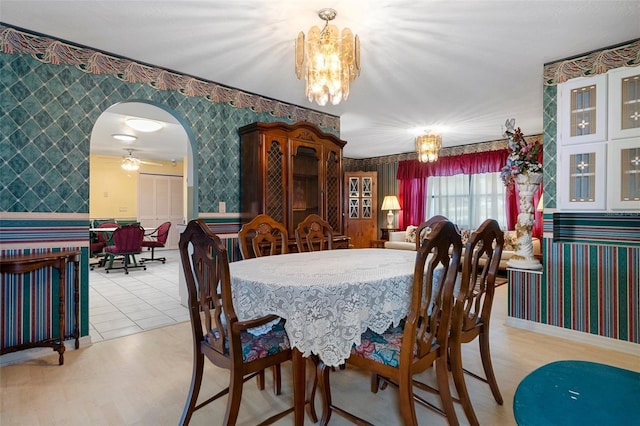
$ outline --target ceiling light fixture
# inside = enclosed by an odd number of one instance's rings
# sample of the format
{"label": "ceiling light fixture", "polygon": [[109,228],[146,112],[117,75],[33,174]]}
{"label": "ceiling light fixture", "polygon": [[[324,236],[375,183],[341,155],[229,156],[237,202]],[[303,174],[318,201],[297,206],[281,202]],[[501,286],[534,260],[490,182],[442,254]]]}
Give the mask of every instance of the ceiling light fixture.
{"label": "ceiling light fixture", "polygon": [[113,134],[112,137],[117,140],[128,142],[131,142],[137,140],[137,137],[133,135],[125,134]]}
{"label": "ceiling light fixture", "polygon": [[344,28],[341,35],[336,25],[329,25],[329,21],[333,20],[338,13],[333,9],[327,8],[319,11],[318,16],[326,22],[321,31],[316,25],[311,27],[305,40],[305,34],[301,30],[296,41],[295,57],[296,75],[299,80],[304,75],[306,82],[306,95],[310,102],[316,101],[317,105],[324,106],[328,101],[335,105],[339,104],[342,99],[347,100],[349,93],[349,85],[360,73],[360,46],[359,37],[353,34],[349,28]]}
{"label": "ceiling light fixture", "polygon": [[437,160],[439,151],[441,147],[442,141],[441,136],[434,134],[427,134],[416,137],[416,150],[418,154],[418,160],[421,162],[433,162]]}
{"label": "ceiling light fixture", "polygon": [[142,118],[133,117],[131,118],[127,118],[125,121],[127,125],[135,130],[142,132],[154,132],[159,130],[163,127],[163,123],[153,120]]}
{"label": "ceiling light fixture", "polygon": [[139,163],[135,158],[127,157],[123,158],[121,164],[121,168],[127,171],[136,171],[140,168],[140,164]]}

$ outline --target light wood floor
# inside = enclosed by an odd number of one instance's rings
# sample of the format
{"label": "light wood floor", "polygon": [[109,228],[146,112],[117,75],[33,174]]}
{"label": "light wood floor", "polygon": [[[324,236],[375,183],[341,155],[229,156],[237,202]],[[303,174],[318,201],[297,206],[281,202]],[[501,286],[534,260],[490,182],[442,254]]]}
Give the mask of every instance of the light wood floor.
{"label": "light wood floor", "polygon": [[[57,366],[57,353],[35,360],[0,368],[0,422],[2,426],[23,425],[177,425],[183,408],[191,375],[191,340],[189,323],[181,323],[120,338],[103,341],[77,351],[66,351],[64,366]],[[512,409],[513,396],[519,382],[535,368],[555,360],[568,359],[588,360],[640,371],[640,363],[637,356],[603,349],[505,326],[507,285],[499,287],[492,329],[492,349],[494,364],[505,403],[498,407],[486,386],[468,377],[468,382],[473,403],[482,425],[515,425]],[[377,425],[400,425],[396,410],[396,389],[389,388],[376,394],[370,394],[368,376],[352,369],[331,373],[334,399]],[[275,397],[271,390],[257,391],[254,381],[246,384],[238,425],[251,425],[291,403],[290,364],[285,364],[283,370],[283,394]],[[193,425],[219,425],[225,406],[225,398],[195,413]],[[216,391],[228,381],[225,371],[208,366],[202,393]],[[447,423],[443,418],[422,407],[417,407],[420,424],[440,425]],[[464,350],[465,364],[481,372],[476,350],[477,346],[474,342]],[[332,425],[349,424],[336,414],[331,421]],[[457,407],[460,422],[467,424],[461,409]],[[280,425],[293,424],[290,416],[280,421]]]}

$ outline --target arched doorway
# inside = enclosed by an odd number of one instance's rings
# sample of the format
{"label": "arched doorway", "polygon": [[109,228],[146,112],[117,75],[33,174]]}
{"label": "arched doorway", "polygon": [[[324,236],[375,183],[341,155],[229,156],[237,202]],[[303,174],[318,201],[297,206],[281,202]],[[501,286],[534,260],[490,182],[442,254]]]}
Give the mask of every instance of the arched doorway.
{"label": "arched doorway", "polygon": [[[101,114],[94,125],[90,140],[89,211],[91,219],[105,220],[114,219],[118,222],[135,221],[149,229],[167,220],[172,222],[171,233],[166,245],[167,249],[176,248],[179,237],[178,226],[193,217],[194,178],[193,135],[189,127],[179,115],[165,106],[142,101],[113,104]],[[89,274],[89,293],[90,297],[89,318],[91,339],[96,341],[125,335],[189,319],[185,308],[180,306],[178,292],[179,259],[176,250],[167,250],[162,256],[167,256],[167,264],[148,262],[147,271],[136,271],[126,276],[120,271],[97,274],[99,268]],[[160,124],[160,130],[147,132],[135,128],[126,121],[131,118],[143,118]],[[169,205],[169,209],[149,210],[150,206]],[[166,285],[170,282],[174,282],[175,292]],[[109,288],[104,282],[105,278],[113,281]],[[179,195],[179,206],[175,205],[175,194]],[[107,313],[100,320],[96,319],[103,312]],[[144,295],[153,294],[153,299]]]}

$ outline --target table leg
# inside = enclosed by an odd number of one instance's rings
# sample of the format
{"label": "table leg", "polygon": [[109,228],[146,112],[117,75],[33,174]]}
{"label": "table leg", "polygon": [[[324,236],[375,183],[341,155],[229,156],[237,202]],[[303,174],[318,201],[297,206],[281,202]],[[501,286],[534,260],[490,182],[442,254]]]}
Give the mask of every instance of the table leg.
{"label": "table leg", "polygon": [[304,417],[306,390],[306,360],[298,349],[294,347],[292,351],[293,382],[294,402],[294,410],[295,420],[294,424],[297,426],[304,426]]}
{"label": "table leg", "polygon": [[65,258],[61,258],[56,266],[59,272],[59,340],[58,344],[59,362],[59,366],[64,364],[64,355],[65,348],[64,344],[66,327],[65,326],[65,307],[66,297],[65,293],[66,281],[66,271],[67,259]]}
{"label": "table leg", "polygon": [[79,304],[80,298],[79,287],[80,263],[77,255],[74,259],[73,263],[75,267],[74,288],[74,308],[75,320],[74,329],[75,345],[75,349],[79,349],[79,339],[80,335],[79,328],[79,313]]}

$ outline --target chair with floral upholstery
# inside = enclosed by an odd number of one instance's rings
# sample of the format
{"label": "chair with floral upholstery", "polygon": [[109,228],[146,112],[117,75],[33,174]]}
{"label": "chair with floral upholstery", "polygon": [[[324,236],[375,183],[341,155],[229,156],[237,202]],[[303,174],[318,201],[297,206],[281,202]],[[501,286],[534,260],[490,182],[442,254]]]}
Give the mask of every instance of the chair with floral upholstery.
{"label": "chair with floral upholstery", "polygon": [[[228,394],[227,407],[223,418],[213,422],[226,425],[235,424],[240,408],[243,383],[255,376],[265,369],[291,359],[291,349],[282,321],[272,327],[267,333],[255,337],[247,330],[279,319],[274,315],[242,321],[237,318],[231,294],[231,284],[227,251],[220,238],[211,232],[206,223],[201,220],[192,220],[181,235],[179,243],[179,250],[188,291],[188,305],[191,319],[193,343],[193,367],[191,383],[180,424],[188,424],[195,411],[223,396]],[[219,368],[230,370],[230,385],[202,403],[196,404],[203,379],[205,357]],[[293,406],[268,418],[261,424],[270,424],[292,412]]]}
{"label": "chair with floral upholstery", "polygon": [[[437,388],[428,389],[440,395],[441,407],[428,403],[430,407],[445,415],[449,423],[454,425],[458,423],[449,386],[448,359],[448,345],[450,326],[454,304],[454,290],[462,250],[460,236],[454,224],[448,221],[442,221],[436,224],[417,252],[414,271],[412,296],[408,315],[399,326],[391,327],[381,335],[368,329],[361,335],[361,344],[353,347],[346,363],[371,372],[377,378],[398,387],[399,409],[404,425],[417,425],[414,395],[419,400],[419,396],[414,393],[413,377],[435,365]],[[332,402],[329,379],[330,369],[322,362],[318,368],[324,394],[322,425],[326,425],[333,411],[358,424],[370,424]],[[341,401],[346,405],[349,401]]]}
{"label": "chair with floral upholstery", "polygon": [[[270,216],[266,214],[259,214],[249,222],[244,224],[241,228],[238,234],[239,245],[243,259],[280,254],[285,254],[289,252],[288,243],[288,233],[285,227]],[[272,372],[274,381],[274,392],[279,395],[281,392],[281,378],[280,365],[275,365]],[[262,372],[257,376],[259,390],[264,388],[264,372]]]}
{"label": "chair with floral upholstery", "polygon": [[[503,401],[492,366],[489,341],[490,319],[495,290],[495,281],[501,258],[504,242],[504,233],[500,228],[498,222],[492,219],[487,219],[477,230],[472,233],[466,245],[462,271],[459,299],[463,305],[454,313],[461,318],[454,318],[449,342],[451,370],[459,397],[466,416],[472,426],[480,424],[472,407],[463,372],[488,384],[497,403],[502,406]],[[485,376],[482,377],[463,368],[462,355],[462,344],[473,342],[478,337],[480,355]]]}

